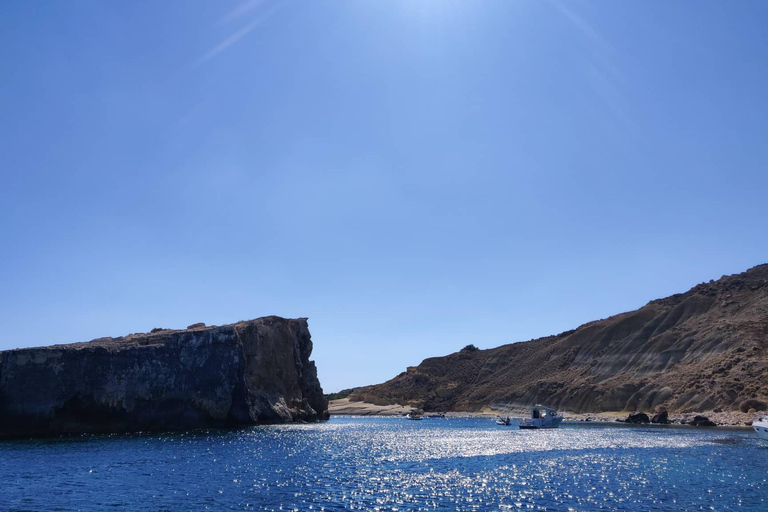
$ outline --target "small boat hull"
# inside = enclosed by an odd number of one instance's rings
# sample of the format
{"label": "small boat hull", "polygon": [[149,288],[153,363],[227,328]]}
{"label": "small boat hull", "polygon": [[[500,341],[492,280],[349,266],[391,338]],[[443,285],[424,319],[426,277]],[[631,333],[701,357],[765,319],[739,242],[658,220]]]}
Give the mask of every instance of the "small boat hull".
{"label": "small boat hull", "polygon": [[766,417],[754,422],[753,423],[753,427],[758,437],[764,440],[768,441],[768,417]]}
{"label": "small boat hull", "polygon": [[557,421],[550,424],[525,424],[521,423],[519,427],[521,429],[548,429],[559,428],[561,421]]}

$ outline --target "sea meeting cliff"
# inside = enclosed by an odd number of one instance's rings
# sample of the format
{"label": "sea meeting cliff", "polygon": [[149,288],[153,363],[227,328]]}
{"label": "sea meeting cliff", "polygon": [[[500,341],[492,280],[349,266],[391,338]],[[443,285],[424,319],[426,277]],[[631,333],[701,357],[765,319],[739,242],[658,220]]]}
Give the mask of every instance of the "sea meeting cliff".
{"label": "sea meeting cliff", "polygon": [[101,338],[89,342],[12,350],[0,352],[0,437],[19,437],[98,432],[125,432],[155,430],[169,430],[322,420],[328,418],[327,407],[314,362],[309,360],[312,344],[306,318],[292,319],[270,316],[223,326],[193,325],[184,330],[155,329],[150,333],[114,338]]}

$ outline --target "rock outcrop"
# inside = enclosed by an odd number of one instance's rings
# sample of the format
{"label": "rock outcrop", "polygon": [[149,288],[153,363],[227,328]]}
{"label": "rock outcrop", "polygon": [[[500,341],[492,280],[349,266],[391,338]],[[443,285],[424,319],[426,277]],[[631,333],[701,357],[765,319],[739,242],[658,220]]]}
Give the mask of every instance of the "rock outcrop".
{"label": "rock outcrop", "polygon": [[647,414],[640,412],[632,412],[624,421],[625,423],[636,424],[647,424],[651,422]]}
{"label": "rock outcrop", "polygon": [[768,278],[768,265],[761,265],[742,273],[701,284],[686,292],[650,302],[640,309],[585,324],[574,330],[535,340],[510,344],[487,350],[465,350],[443,357],[429,358],[385,383],[356,389],[349,394],[350,400],[383,405],[394,403],[422,408],[428,411],[479,411],[487,407],[503,410],[522,409],[537,403],[575,413],[623,412],[640,411],[651,413],[663,407],[671,413],[711,411],[718,408],[725,411],[758,409],[768,402]]}
{"label": "rock outcrop", "polygon": [[705,416],[696,415],[693,419],[689,424],[693,426],[706,426],[704,427],[718,426],[714,422],[710,420]]}
{"label": "rock outcrop", "polygon": [[89,342],[0,352],[0,437],[21,437],[81,433],[169,430],[322,420],[327,418],[327,404],[317,377],[315,363],[309,360],[312,343],[306,319],[288,319],[272,316],[219,327],[196,324],[185,330],[175,331],[159,329],[147,334],[134,334],[119,338],[101,338]]}

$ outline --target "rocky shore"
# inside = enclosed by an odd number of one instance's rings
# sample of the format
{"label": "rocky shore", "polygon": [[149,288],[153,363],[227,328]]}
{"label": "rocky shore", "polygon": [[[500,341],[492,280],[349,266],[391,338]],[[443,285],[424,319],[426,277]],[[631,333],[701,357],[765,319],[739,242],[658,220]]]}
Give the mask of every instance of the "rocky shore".
{"label": "rocky shore", "polygon": [[[707,411],[702,412],[679,414],[670,414],[668,417],[668,424],[686,425],[690,425],[697,416],[702,416],[713,422],[716,426],[745,427],[751,426],[753,421],[761,417],[764,414],[756,413],[743,413],[735,411],[727,412],[719,412]],[[572,413],[563,413],[565,420],[574,421],[617,422],[626,420],[629,414],[625,412],[616,412],[612,413],[582,413],[578,414]]]}
{"label": "rocky shore", "polygon": [[[420,411],[416,408],[399,405],[378,405],[362,402],[351,401],[347,398],[329,401],[329,414],[334,415],[379,416],[404,416],[409,413]],[[736,411],[726,412],[717,412],[710,411],[701,413],[669,414],[667,424],[676,425],[691,425],[696,416],[702,416],[713,422],[716,426],[731,427],[749,427],[753,421],[763,416],[763,413],[744,413]],[[625,422],[630,414],[626,412],[579,413],[562,412],[565,421],[606,422],[612,423]],[[500,416],[522,417],[528,413],[522,409],[497,410],[488,408],[476,412],[458,411],[444,411],[445,417],[465,417],[494,418]]]}

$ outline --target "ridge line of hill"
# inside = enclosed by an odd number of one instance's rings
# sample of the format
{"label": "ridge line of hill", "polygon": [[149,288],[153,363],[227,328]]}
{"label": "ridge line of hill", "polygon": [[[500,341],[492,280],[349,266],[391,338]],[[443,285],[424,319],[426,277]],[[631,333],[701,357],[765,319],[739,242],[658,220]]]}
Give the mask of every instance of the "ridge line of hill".
{"label": "ridge line of hill", "polygon": [[404,405],[430,411],[457,411],[476,412],[486,409],[517,409],[538,403],[574,413],[587,413],[666,410],[677,413],[712,411],[765,410],[768,399],[768,272],[768,264],[762,264],[743,272],[700,284],[685,292],[650,301],[641,308],[585,323],[575,329],[558,334],[484,350],[467,348],[446,356],[428,358],[387,382],[343,391],[353,401],[382,405]]}

